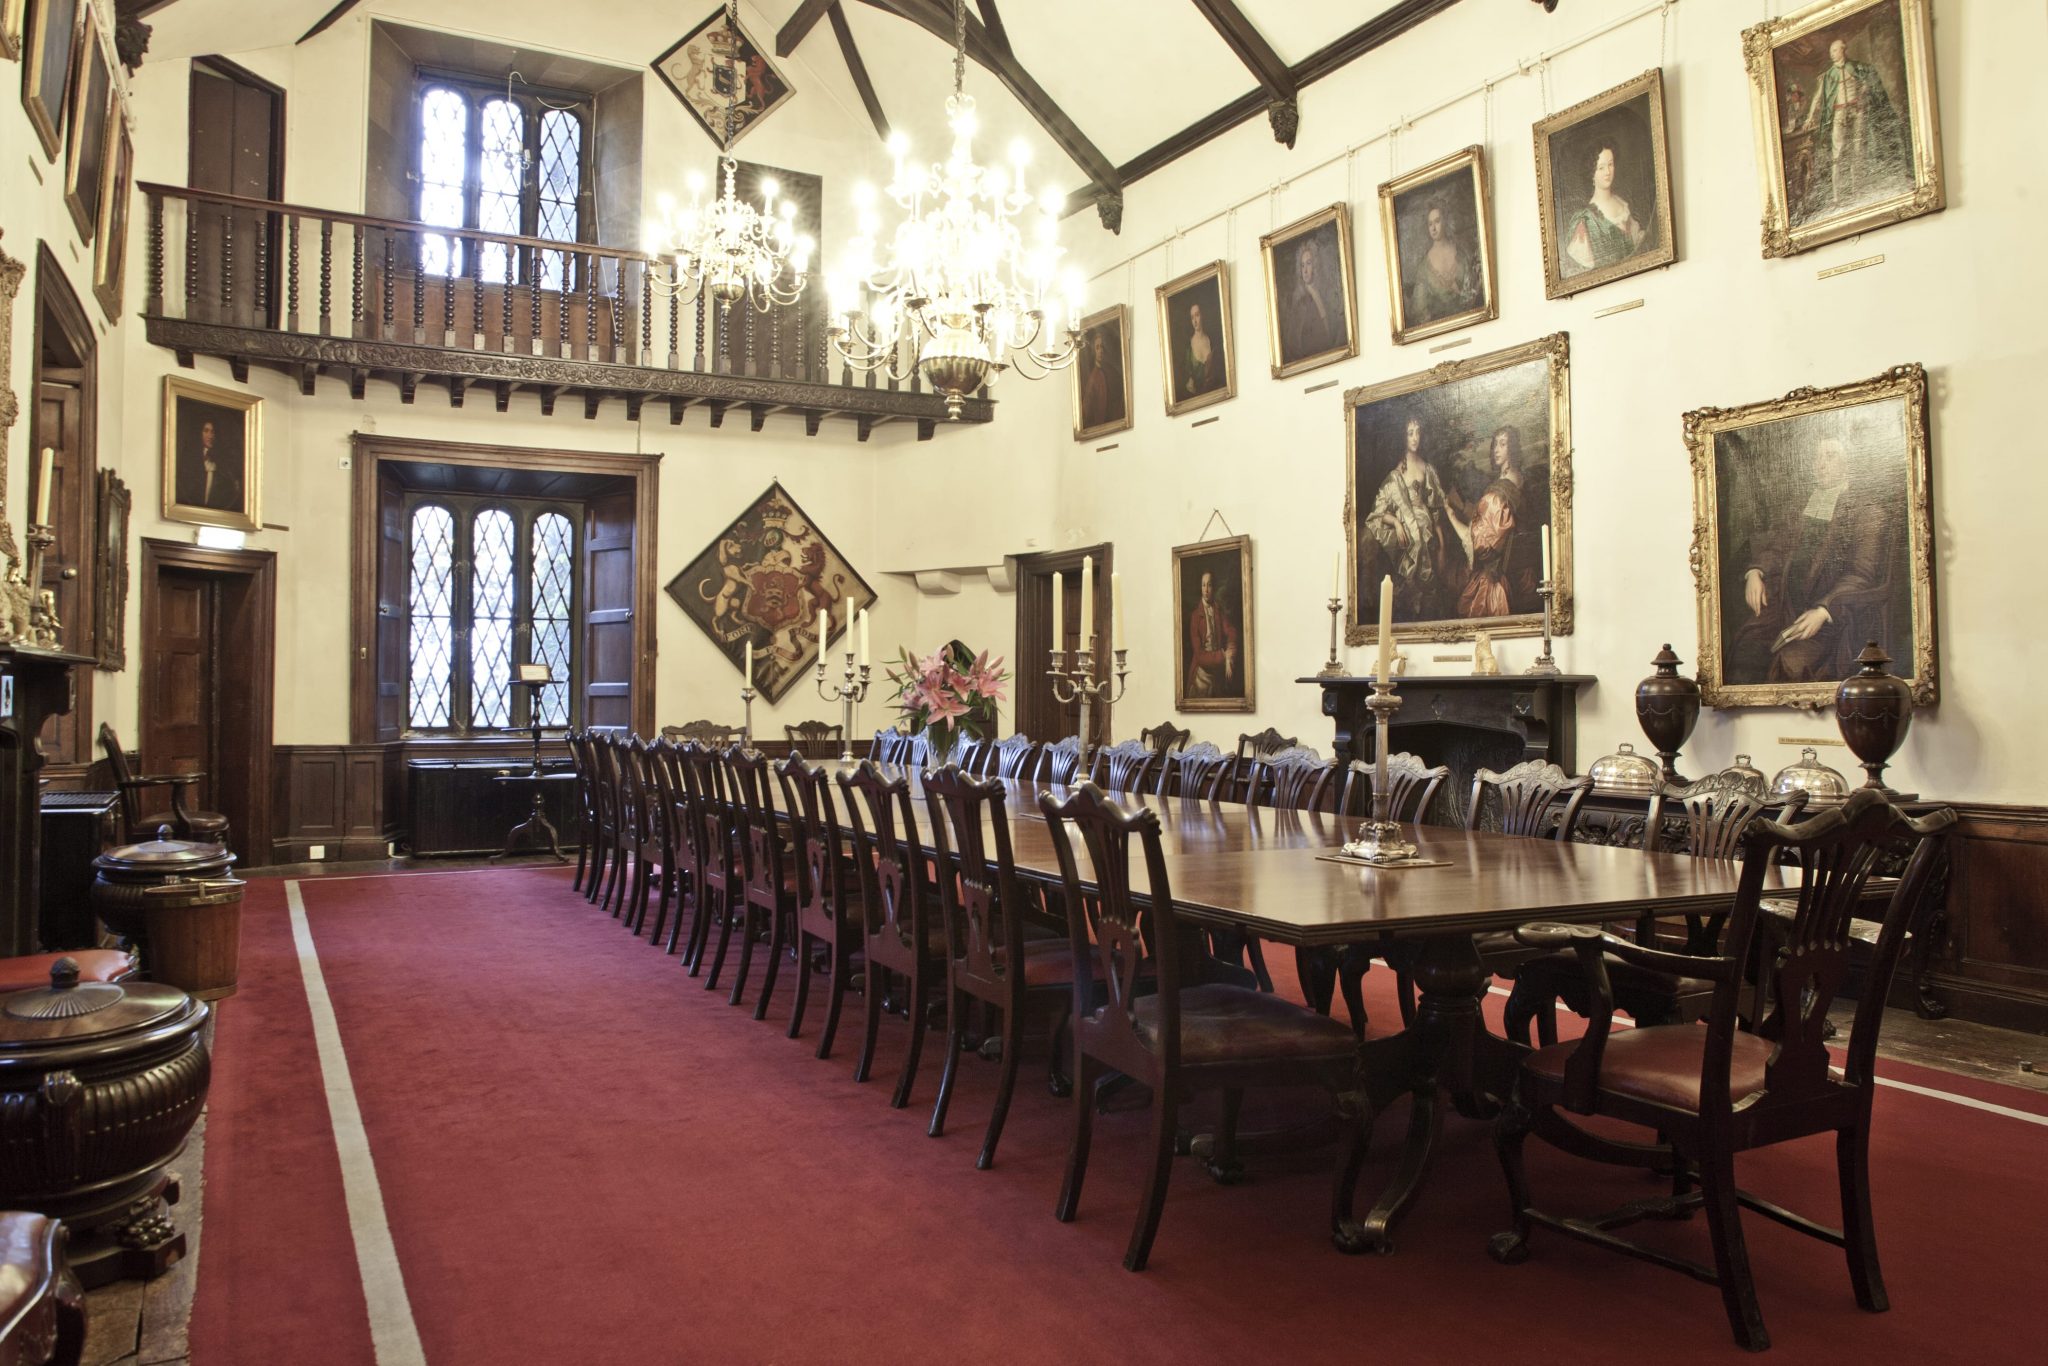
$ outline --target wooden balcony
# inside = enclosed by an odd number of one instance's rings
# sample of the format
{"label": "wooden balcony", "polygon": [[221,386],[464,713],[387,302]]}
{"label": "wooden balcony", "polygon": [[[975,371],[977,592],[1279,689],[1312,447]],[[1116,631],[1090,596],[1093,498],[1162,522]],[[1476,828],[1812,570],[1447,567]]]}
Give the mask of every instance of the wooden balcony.
{"label": "wooden balcony", "polygon": [[[149,214],[145,334],[189,368],[200,355],[225,359],[239,381],[255,366],[289,373],[308,396],[327,375],[362,399],[371,381],[396,385],[403,402],[413,403],[424,386],[461,408],[472,389],[490,394],[501,413],[521,390],[536,394],[545,416],[565,397],[591,420],[615,412],[637,422],[647,404],[665,405],[672,424],[699,407],[716,429],[735,411],[758,433],[772,413],[797,413],[813,437],[827,418],[850,420],[862,441],[881,423],[915,423],[921,440],[948,423],[945,401],[914,378],[902,386],[834,365],[819,306],[809,298],[765,313],[662,295],[652,257],[633,251],[423,225],[144,182]],[[985,392],[965,403],[959,422],[988,423],[995,409]]]}

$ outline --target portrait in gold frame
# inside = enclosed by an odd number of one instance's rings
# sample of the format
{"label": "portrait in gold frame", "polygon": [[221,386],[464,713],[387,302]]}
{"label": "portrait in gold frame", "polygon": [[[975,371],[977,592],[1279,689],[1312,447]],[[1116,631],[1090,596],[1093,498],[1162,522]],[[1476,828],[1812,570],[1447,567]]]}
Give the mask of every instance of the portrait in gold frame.
{"label": "portrait in gold frame", "polygon": [[1395,344],[1405,344],[1499,317],[1485,151],[1475,144],[1379,186],[1383,241],[1387,259],[1392,333]]}
{"label": "portrait in gold frame", "polygon": [[1547,298],[1561,298],[1671,263],[1676,259],[1675,212],[1666,133],[1662,70],[1654,69],[1538,122],[1532,127]]}
{"label": "portrait in gold frame", "polygon": [[[1347,560],[1347,643],[1360,646],[1376,640],[1378,587],[1382,574],[1395,578],[1395,637],[1403,641],[1460,641],[1484,629],[1494,638],[1541,634],[1541,527],[1551,527],[1554,635],[1573,631],[1572,468],[1568,334],[1562,332],[1501,351],[1439,364],[1426,371],[1346,392],[1346,496],[1343,513]],[[1417,482],[1405,467],[1410,448],[1425,469]]]}
{"label": "portrait in gold frame", "polygon": [[133,146],[127,122],[117,105],[111,113],[106,133],[108,146],[102,169],[102,188],[98,208],[98,229],[94,237],[93,291],[110,321],[118,320],[122,309],[128,229],[128,215],[133,179]]}
{"label": "portrait in gold frame", "polygon": [[1162,372],[1167,415],[1173,416],[1233,398],[1237,391],[1228,264],[1219,258],[1156,288],[1162,348]]}
{"label": "portrait in gold frame", "polygon": [[[1235,536],[1171,548],[1174,601],[1175,709],[1180,712],[1251,712],[1256,710],[1253,559],[1250,536]],[[1200,588],[1206,578],[1211,591],[1206,605]]]}
{"label": "portrait in gold frame", "polygon": [[90,4],[86,5],[71,88],[71,109],[68,121],[65,167],[64,198],[82,240],[91,243],[96,234],[106,161],[108,125],[119,115],[119,99],[115,84],[116,58]]}
{"label": "portrait in gold frame", "polygon": [[[1930,0],[1825,0],[1791,15],[1757,24],[1743,32],[1763,200],[1762,248],[1765,258],[1789,256],[1946,207]],[[1837,117],[1845,83],[1857,93],[1855,117]]]}
{"label": "portrait in gold frame", "polygon": [[18,60],[22,54],[24,33],[26,0],[0,0],[0,60]]}
{"label": "portrait in gold frame", "polygon": [[1072,370],[1074,440],[1091,440],[1133,426],[1130,308],[1121,302],[1082,318],[1079,333],[1079,352]]}
{"label": "portrait in gold frame", "polygon": [[261,397],[211,385],[176,375],[164,376],[162,426],[162,515],[165,520],[227,527],[249,532],[259,531],[262,458]]}
{"label": "portrait in gold frame", "polygon": [[83,29],[81,11],[86,8],[85,0],[40,0],[30,15],[24,36],[24,68],[21,98],[23,107],[48,159],[54,161],[63,149],[66,111],[75,75],[75,57]]}
{"label": "portrait in gold frame", "polygon": [[1703,701],[1711,707],[1827,706],[1866,640],[1877,639],[1923,706],[1938,699],[1927,376],[1919,364],[1897,366],[1874,378],[1826,389],[1800,388],[1777,400],[1687,412],[1682,421],[1693,477],[1695,519],[1690,555],[1698,596],[1698,662]]}
{"label": "portrait in gold frame", "polygon": [[1349,205],[1339,202],[1261,237],[1273,378],[1282,378],[1358,355],[1358,343]]}

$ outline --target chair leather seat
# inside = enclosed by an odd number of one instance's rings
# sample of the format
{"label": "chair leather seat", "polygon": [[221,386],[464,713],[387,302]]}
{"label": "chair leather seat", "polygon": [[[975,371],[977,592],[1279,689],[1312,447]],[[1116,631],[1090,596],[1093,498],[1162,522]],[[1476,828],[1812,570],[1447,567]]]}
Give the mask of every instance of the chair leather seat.
{"label": "chair leather seat", "polygon": [[[1179,993],[1182,1062],[1188,1064],[1247,1061],[1264,1058],[1313,1058],[1352,1056],[1359,1046],[1349,1026],[1272,993],[1215,983],[1184,989]],[[1156,1048],[1156,1033],[1161,997],[1147,994],[1133,1002],[1134,1024],[1143,1041]]]}
{"label": "chair leather seat", "polygon": [[[1698,1113],[1702,1057],[1708,1034],[1706,1026],[1693,1023],[1635,1028],[1611,1034],[1607,1039],[1597,1086],[1602,1092],[1693,1113]],[[1730,1070],[1730,1096],[1736,1103],[1765,1085],[1765,1069],[1776,1047],[1771,1041],[1740,1030],[1734,1034]],[[1571,1040],[1539,1048],[1522,1061],[1526,1071],[1561,1084],[1566,1063],[1581,1041]]]}
{"label": "chair leather seat", "polygon": [[[1072,983],[1074,974],[1070,941],[1062,939],[1024,940],[1022,957],[1024,982],[1027,987],[1050,986]],[[996,965],[1002,966],[1006,953],[999,951],[995,956]]]}
{"label": "chair leather seat", "polygon": [[[202,835],[217,835],[228,828],[228,818],[217,811],[186,811],[184,825],[191,831],[195,840]],[[157,827],[168,825],[175,834],[179,824],[177,814],[170,811],[159,811],[155,815],[143,817],[140,829],[147,832],[145,838],[156,839]]]}
{"label": "chair leather seat", "polygon": [[[8,1212],[0,1215],[0,1325],[15,1326],[45,1295],[61,1268],[50,1255],[49,1230],[55,1221],[31,1212]],[[12,1348],[15,1344],[10,1334],[5,1359],[13,1360]],[[39,1354],[34,1359],[38,1361],[46,1359]]]}
{"label": "chair leather seat", "polygon": [[50,986],[50,971],[61,958],[69,957],[77,961],[81,982],[118,982],[133,974],[138,966],[135,957],[124,950],[96,949],[65,951],[0,959],[0,993]]}

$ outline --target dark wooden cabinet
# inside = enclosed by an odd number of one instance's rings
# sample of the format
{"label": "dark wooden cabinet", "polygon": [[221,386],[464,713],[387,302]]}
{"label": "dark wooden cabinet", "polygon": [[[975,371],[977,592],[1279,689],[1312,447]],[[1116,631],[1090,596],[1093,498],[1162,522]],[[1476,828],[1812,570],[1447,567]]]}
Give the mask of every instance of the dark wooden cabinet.
{"label": "dark wooden cabinet", "polygon": [[[528,763],[415,760],[407,764],[411,829],[410,853],[421,856],[496,852],[503,848],[508,831],[530,815],[533,785],[495,782],[499,774],[529,771]],[[573,816],[575,784],[564,782],[541,784],[544,813],[568,841],[580,826]],[[543,763],[548,771],[567,771],[568,764]]]}
{"label": "dark wooden cabinet", "polygon": [[92,657],[0,643],[0,725],[0,957],[34,953],[39,947],[41,836],[39,787],[45,757],[35,741],[49,717],[69,713],[73,705],[75,668],[92,669]]}

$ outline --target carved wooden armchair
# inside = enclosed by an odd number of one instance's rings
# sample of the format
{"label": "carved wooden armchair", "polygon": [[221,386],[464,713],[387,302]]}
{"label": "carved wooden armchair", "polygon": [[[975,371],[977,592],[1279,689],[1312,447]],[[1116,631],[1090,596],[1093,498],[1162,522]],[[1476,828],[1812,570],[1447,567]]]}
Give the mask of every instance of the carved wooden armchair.
{"label": "carved wooden armchair", "polygon": [[843,725],[819,720],[807,720],[799,723],[785,725],[785,734],[792,753],[808,756],[830,756],[833,747],[841,744],[844,734]]}
{"label": "carved wooden armchair", "polygon": [[1140,730],[1139,739],[1150,747],[1156,753],[1164,755],[1185,749],[1191,738],[1191,730],[1177,727],[1169,720]]}
{"label": "carved wooden armchair", "polygon": [[[126,839],[132,842],[156,839],[158,829],[168,824],[179,839],[226,846],[230,838],[229,818],[217,812],[194,810],[187,807],[187,790],[206,779],[204,772],[149,775],[135,775],[129,767],[126,754],[111,726],[102,723],[97,736],[118,788]],[[158,788],[169,788],[169,809],[145,808],[140,794]]]}
{"label": "carved wooden armchair", "polygon": [[1092,778],[1111,792],[1131,794],[1143,792],[1146,779],[1153,764],[1165,757],[1142,740],[1127,740],[1116,745],[1100,749],[1095,753]]}
{"label": "carved wooden armchair", "polygon": [[989,762],[989,776],[1007,779],[1024,779],[1030,777],[1034,769],[1038,746],[1036,742],[1020,732],[992,745],[992,758]]}

